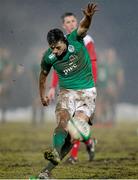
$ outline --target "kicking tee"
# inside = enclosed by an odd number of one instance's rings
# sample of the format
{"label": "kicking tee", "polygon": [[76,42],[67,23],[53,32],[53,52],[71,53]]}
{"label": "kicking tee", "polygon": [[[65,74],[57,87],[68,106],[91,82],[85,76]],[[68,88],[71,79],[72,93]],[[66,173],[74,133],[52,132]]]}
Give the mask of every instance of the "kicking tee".
{"label": "kicking tee", "polygon": [[79,37],[77,33],[77,29],[70,34],[66,36],[67,38],[68,44],[67,51],[64,57],[60,58],[61,57],[56,57],[52,52],[52,51],[50,47],[45,53],[42,60],[41,64],[41,68],[45,71],[49,72],[52,66],[56,71],[58,75],[59,79],[59,86],[61,90],[61,88],[68,89],[75,89],[75,90],[91,88],[95,86],[94,83],[93,76],[92,78],[92,73],[91,62],[90,57],[85,46],[83,42],[83,38]]}

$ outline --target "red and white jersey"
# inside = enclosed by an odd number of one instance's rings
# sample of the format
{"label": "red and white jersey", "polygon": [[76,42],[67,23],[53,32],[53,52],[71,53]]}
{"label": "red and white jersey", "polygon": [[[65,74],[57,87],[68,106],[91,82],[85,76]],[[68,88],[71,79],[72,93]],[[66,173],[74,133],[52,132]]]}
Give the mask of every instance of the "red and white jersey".
{"label": "red and white jersey", "polygon": [[[97,80],[97,59],[94,43],[94,41],[90,35],[86,35],[83,39],[85,45],[87,49],[90,56],[92,67],[92,72],[95,84]],[[55,70],[53,70],[52,75],[52,77],[50,87],[56,88],[58,83],[58,76]]]}
{"label": "red and white jersey", "polygon": [[84,43],[87,49],[90,56],[91,61],[92,65],[92,71],[95,84],[97,80],[97,59],[94,43],[94,41],[90,35],[86,35],[83,40],[84,40]]}

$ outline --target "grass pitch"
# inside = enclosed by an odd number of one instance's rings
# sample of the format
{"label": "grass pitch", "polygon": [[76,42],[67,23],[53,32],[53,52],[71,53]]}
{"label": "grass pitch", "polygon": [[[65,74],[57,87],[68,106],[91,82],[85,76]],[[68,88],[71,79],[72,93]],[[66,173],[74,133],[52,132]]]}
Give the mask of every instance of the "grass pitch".
{"label": "grass pitch", "polygon": [[[96,147],[96,154],[95,158],[92,162],[88,162],[88,156],[83,143],[81,145],[79,153],[79,162],[75,165],[65,165],[64,161],[60,163],[58,167],[52,171],[53,178],[78,179],[76,178],[83,179],[138,179],[138,123],[118,123],[115,127],[111,128],[106,127],[102,128],[93,128],[93,135],[98,139],[98,143]],[[33,127],[28,123],[8,123],[4,124],[0,124],[0,178],[9,179],[29,179],[30,176],[34,176],[38,174],[41,170],[48,162],[43,158],[43,153],[46,147],[49,147],[52,141],[52,135],[54,128],[55,124],[50,123],[46,123],[42,126]]]}

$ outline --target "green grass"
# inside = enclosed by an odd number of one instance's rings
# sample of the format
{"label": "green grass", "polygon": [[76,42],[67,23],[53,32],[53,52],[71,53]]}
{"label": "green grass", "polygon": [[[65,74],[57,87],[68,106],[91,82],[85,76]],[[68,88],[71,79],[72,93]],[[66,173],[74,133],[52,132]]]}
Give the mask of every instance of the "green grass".
{"label": "green grass", "polygon": [[[88,159],[84,144],[82,143],[80,148],[79,155],[79,162],[75,165],[66,165],[62,161],[58,167],[52,171],[53,178],[66,178],[95,179],[138,179],[138,124],[134,123],[121,123],[123,124],[118,124],[113,128],[94,128],[93,135],[98,139],[98,143],[96,147],[96,156],[94,161],[88,163]],[[52,139],[52,135],[54,128],[55,124],[45,123],[45,125],[36,127],[31,126],[29,123],[8,123],[4,124],[0,124],[0,178],[8,179],[17,178],[27,179],[31,176],[36,176],[47,163],[43,157],[43,153],[46,147],[51,146]]]}

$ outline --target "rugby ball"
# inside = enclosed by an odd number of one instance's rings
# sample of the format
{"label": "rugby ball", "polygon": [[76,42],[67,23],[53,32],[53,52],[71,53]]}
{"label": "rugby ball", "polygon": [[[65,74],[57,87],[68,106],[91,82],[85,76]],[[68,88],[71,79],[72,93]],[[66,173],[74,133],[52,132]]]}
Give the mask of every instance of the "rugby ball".
{"label": "rugby ball", "polygon": [[67,128],[70,134],[74,141],[75,140],[86,141],[90,138],[91,134],[90,126],[89,126],[87,122],[83,120],[80,120],[73,118],[69,120],[68,123]]}

